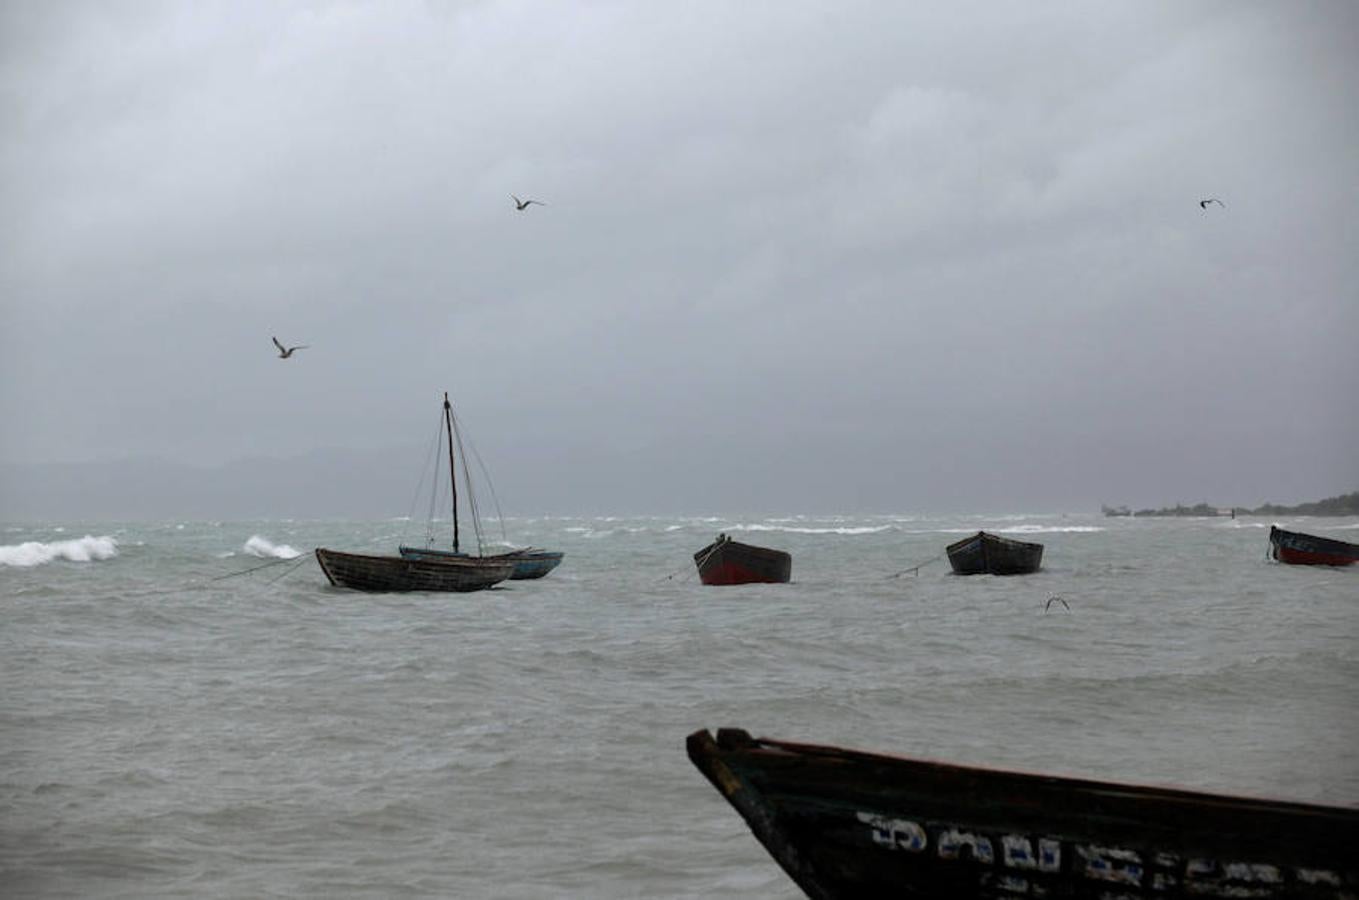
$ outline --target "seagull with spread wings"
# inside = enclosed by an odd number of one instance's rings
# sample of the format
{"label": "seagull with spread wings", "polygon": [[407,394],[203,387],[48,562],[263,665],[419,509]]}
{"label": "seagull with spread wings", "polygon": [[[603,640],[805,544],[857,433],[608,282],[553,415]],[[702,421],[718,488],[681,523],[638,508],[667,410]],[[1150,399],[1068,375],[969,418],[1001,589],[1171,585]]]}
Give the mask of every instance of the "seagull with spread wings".
{"label": "seagull with spread wings", "polygon": [[302,349],[306,349],[308,345],[301,345],[290,347],[285,347],[275,336],[272,339],[279,352],[279,358],[284,359],[290,358],[295,351]]}
{"label": "seagull with spread wings", "polygon": [[516,210],[521,211],[525,210],[530,205],[536,204],[539,205],[547,205],[544,203],[533,199],[523,200],[512,194],[512,198],[514,201],[516,206]]}
{"label": "seagull with spread wings", "polygon": [[1199,201],[1201,209],[1206,210],[1210,204],[1215,203],[1225,209],[1225,205],[1219,200],[1215,198],[1210,198]]}

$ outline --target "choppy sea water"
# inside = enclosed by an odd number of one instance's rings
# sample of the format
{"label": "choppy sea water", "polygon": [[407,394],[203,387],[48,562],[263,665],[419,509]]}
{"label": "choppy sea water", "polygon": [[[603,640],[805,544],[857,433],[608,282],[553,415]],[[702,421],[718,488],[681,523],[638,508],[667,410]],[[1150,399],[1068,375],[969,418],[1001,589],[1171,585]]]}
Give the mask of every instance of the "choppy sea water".
{"label": "choppy sea water", "polygon": [[[796,897],[801,895],[684,754],[684,736],[702,727],[740,726],[758,735],[985,765],[1352,805],[1359,803],[1359,570],[1282,566],[1266,560],[1268,520],[1109,519],[1089,516],[508,519],[509,540],[566,551],[565,563],[545,579],[468,595],[367,595],[330,588],[308,552],[315,546],[384,552],[422,537],[424,526],[402,521],[0,525],[0,895],[7,897]],[[793,584],[710,588],[699,585],[690,556],[721,531],[793,553]],[[954,577],[940,556],[946,544],[979,527],[1046,544],[1043,571],[1023,578]],[[1359,542],[1359,519],[1283,519],[1283,526]]]}

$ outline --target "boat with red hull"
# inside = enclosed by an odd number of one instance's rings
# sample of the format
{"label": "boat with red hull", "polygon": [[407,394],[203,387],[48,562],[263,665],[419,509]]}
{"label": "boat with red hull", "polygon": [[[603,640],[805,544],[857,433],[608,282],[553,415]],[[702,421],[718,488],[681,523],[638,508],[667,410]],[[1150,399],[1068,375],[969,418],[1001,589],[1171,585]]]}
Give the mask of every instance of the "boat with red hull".
{"label": "boat with red hull", "polygon": [[693,555],[702,583],[706,585],[731,585],[749,583],[788,583],[791,575],[791,555],[783,551],[760,547],[739,542],[724,534],[720,534],[716,540]]}
{"label": "boat with red hull", "polygon": [[866,753],[838,748],[754,738],[742,729],[719,729],[715,736],[702,729],[687,738],[688,757],[741,816],[767,851],[809,897],[824,900],[915,897],[957,900],[1045,897],[1093,900],[1177,897],[1321,898],[1332,900],[1359,896],[1359,809],[1005,771]]}
{"label": "boat with red hull", "polygon": [[1276,560],[1287,564],[1308,565],[1346,566],[1359,562],[1359,545],[1333,539],[1284,530],[1272,525],[1270,534],[1271,556]]}

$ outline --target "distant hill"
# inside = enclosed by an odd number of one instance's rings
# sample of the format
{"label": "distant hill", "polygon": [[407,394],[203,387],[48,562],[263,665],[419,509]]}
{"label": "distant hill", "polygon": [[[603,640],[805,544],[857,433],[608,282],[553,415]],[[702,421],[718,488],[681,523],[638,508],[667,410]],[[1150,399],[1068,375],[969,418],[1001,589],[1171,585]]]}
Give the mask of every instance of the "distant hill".
{"label": "distant hill", "polygon": [[1211,506],[1206,503],[1200,503],[1193,506],[1185,506],[1179,503],[1174,507],[1169,507],[1158,509],[1144,509],[1135,511],[1132,515],[1139,517],[1207,517],[1230,516],[1234,514],[1233,509],[1223,509]]}
{"label": "distant hill", "polygon": [[[1202,503],[1191,506],[1179,504],[1173,507],[1137,510],[1131,514],[1140,517],[1206,517],[1251,515],[1264,516],[1294,515],[1299,516],[1359,516],[1359,491],[1293,506],[1285,506],[1267,503],[1253,509],[1242,507],[1221,508]],[[1115,509],[1105,507],[1105,515],[1127,515],[1126,506]]]}
{"label": "distant hill", "polygon": [[1359,491],[1294,506],[1284,506],[1268,503],[1251,510],[1237,510],[1238,514],[1263,515],[1299,515],[1322,516],[1359,516]]}

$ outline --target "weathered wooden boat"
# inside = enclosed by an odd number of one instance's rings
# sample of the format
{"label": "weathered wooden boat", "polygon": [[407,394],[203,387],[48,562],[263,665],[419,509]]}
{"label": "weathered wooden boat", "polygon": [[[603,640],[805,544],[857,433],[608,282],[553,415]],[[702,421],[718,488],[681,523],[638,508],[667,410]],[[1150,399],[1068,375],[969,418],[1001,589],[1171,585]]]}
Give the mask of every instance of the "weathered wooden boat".
{"label": "weathered wooden boat", "polygon": [[980,530],[974,535],[949,545],[946,549],[949,560],[955,574],[962,575],[986,574],[999,575],[1031,574],[1040,567],[1043,551],[1042,544],[1009,539]]}
{"label": "weathered wooden boat", "polygon": [[[489,554],[480,558],[489,559],[503,559],[514,563],[510,580],[522,580],[542,578],[559,565],[564,556],[563,552],[529,547],[497,554]],[[441,549],[412,547],[403,545],[399,549],[401,556],[411,558],[441,558],[466,556]]]}
{"label": "weathered wooden boat", "polygon": [[1271,554],[1274,559],[1284,563],[1306,565],[1346,566],[1359,562],[1359,545],[1333,539],[1285,530],[1271,525],[1270,536]]}
{"label": "weathered wooden boat", "polygon": [[315,554],[320,566],[332,585],[371,592],[394,592],[415,591],[438,592],[465,592],[485,589],[510,578],[514,568],[513,561],[469,556],[432,558],[358,554],[317,548]]}
{"label": "weathered wooden boat", "polygon": [[472,591],[484,589],[511,578],[515,565],[513,560],[460,553],[456,468],[454,450],[454,433],[450,400],[445,392],[443,404],[443,426],[447,429],[449,470],[453,517],[453,549],[450,553],[408,556],[400,550],[395,556],[351,553],[316,547],[315,553],[318,563],[332,585],[367,591],[395,592],[406,591]]}
{"label": "weathered wooden boat", "polygon": [[751,737],[743,730],[720,729],[715,737],[705,730],[688,736],[688,757],[739,813],[764,847],[808,896],[817,900],[915,897],[966,900],[975,898],[1059,897],[1098,900],[1171,897],[1352,898],[1359,895],[1359,809],[1231,796],[962,766]]}
{"label": "weathered wooden boat", "polygon": [[791,575],[791,555],[785,552],[738,542],[721,533],[715,541],[693,555],[702,583],[706,585],[731,585],[749,583],[788,583]]}

